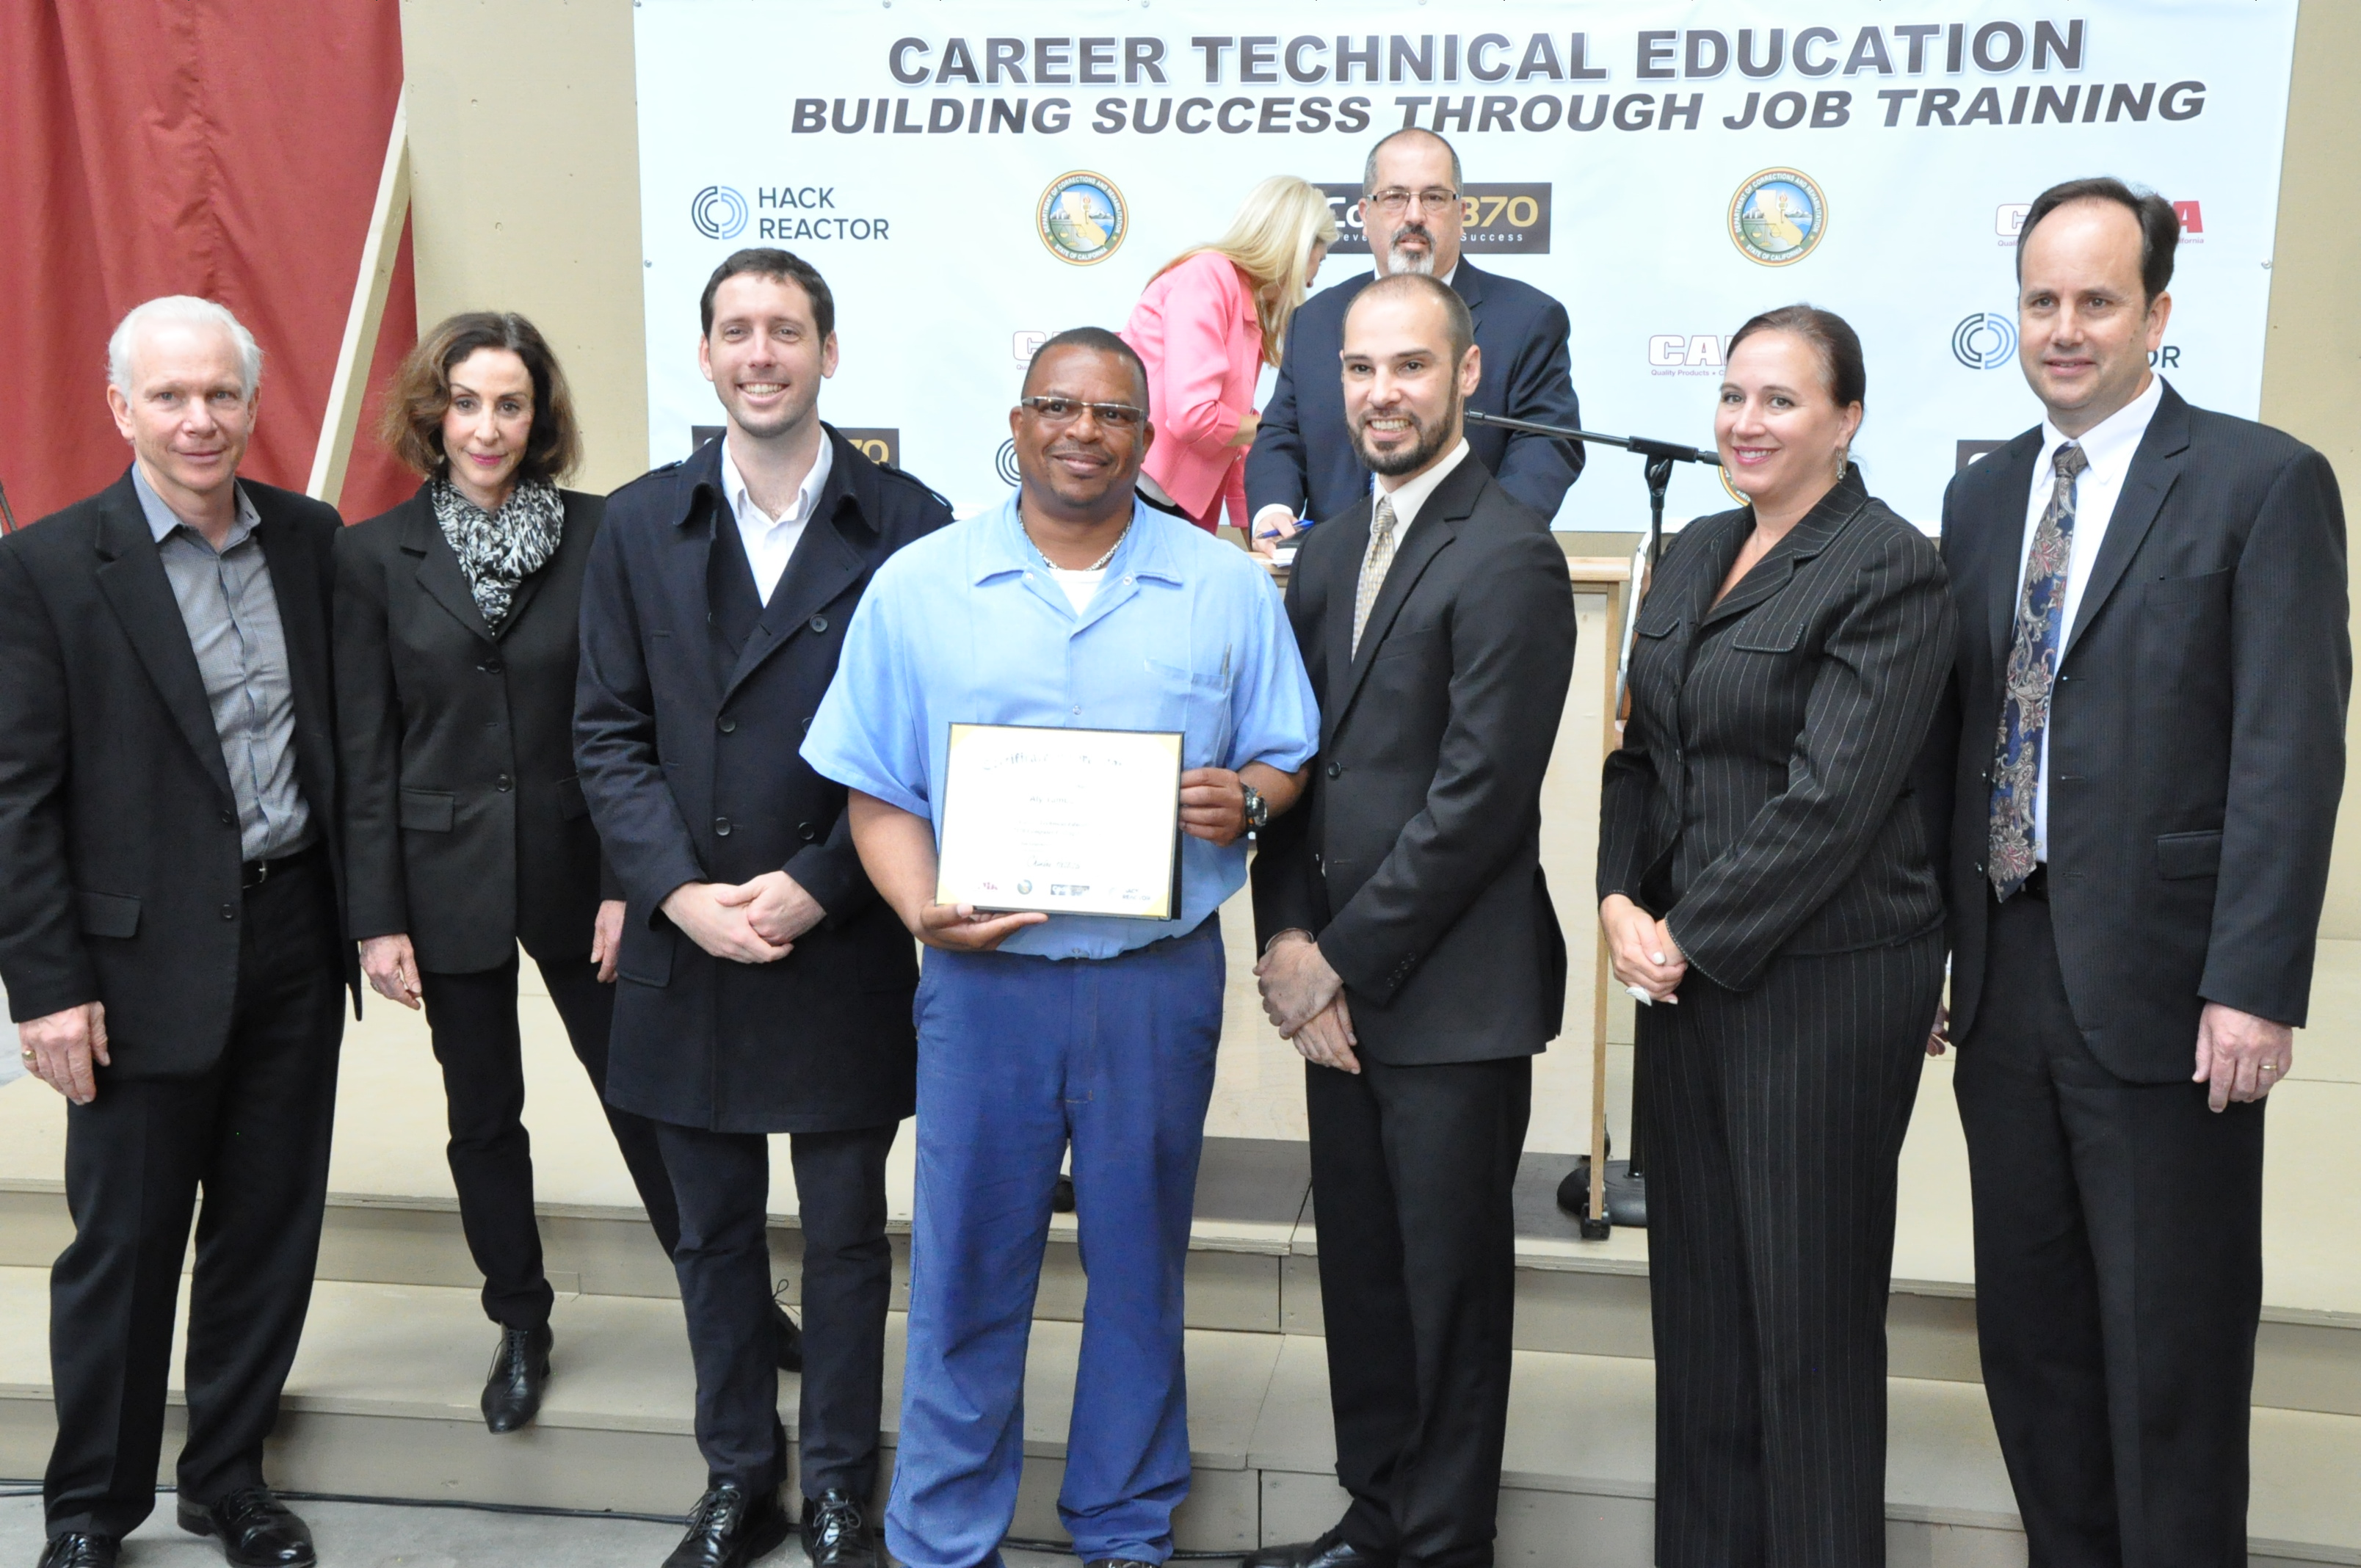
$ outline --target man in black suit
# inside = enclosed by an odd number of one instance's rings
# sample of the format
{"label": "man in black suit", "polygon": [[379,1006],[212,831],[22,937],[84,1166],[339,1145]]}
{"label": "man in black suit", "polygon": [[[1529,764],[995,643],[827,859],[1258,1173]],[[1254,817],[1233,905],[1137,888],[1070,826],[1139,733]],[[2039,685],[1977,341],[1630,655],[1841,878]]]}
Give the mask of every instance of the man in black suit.
{"label": "man in black suit", "polygon": [[1927,794],[1947,823],[1955,1085],[1971,1160],[1981,1350],[1987,1391],[2036,1563],[2211,1564],[2245,1561],[2251,1374],[2260,1302],[2264,1097],[2290,1069],[2291,1028],[2303,1025],[2343,768],[2350,657],[2343,513],[2334,474],[2322,455],[2271,428],[2190,406],[2147,368],[2165,331],[2178,225],[2169,203],[2110,179],[2056,186],[2032,205],[2018,245],[2020,358],[2046,419],[1953,480],[1944,507],[1944,550],[1960,616],[1952,691],[1934,732]]}
{"label": "man in black suit", "polygon": [[576,734],[580,776],[602,843],[627,897],[608,1080],[609,1102],[653,1120],[679,1209],[677,1266],[697,1376],[697,1431],[710,1484],[667,1568],[735,1568],[777,1547],[790,1528],[778,1496],[787,1461],[778,1418],[766,1223],[769,1133],[790,1133],[802,1234],[805,1361],[799,1425],[804,1545],[820,1568],[875,1562],[867,1513],[877,1481],[884,1329],[891,1285],[884,1159],[915,1097],[915,945],[863,873],[844,812],[846,792],[801,760],[799,744],[835,672],[843,633],[873,571],[896,548],[951,521],[941,498],[901,473],[873,465],[817,416],[820,383],[837,367],[833,299],[817,270],[786,251],[750,248],[726,258],[706,287],[699,359],[729,416],[724,437],[612,495],[588,569]]}
{"label": "man in black suit", "polygon": [[1539,797],[1572,668],[1576,624],[1565,559],[1538,518],[1505,493],[1463,438],[1462,409],[1479,384],[1482,357],[1464,303],[1435,279],[1408,274],[1364,289],[1345,322],[1342,393],[1355,445],[1376,477],[1374,493],[1313,533],[1295,563],[1287,606],[1323,717],[1307,805],[1266,830],[1253,876],[1265,1010],[1306,1058],[1312,1162],[1339,1477],[1354,1499],[1342,1522],[1319,1541],[1265,1550],[1248,1560],[1261,1568],[1488,1564],[1506,1422],[1513,1304],[1513,1183],[1531,1106],[1531,1059],[1560,1028],[1566,951],[1539,863]]}
{"label": "man in black suit", "polygon": [[[1351,433],[1336,369],[1345,316],[1356,297],[1377,278],[1404,274],[1432,275],[1446,283],[1465,301],[1487,368],[1466,405],[1476,411],[1571,427],[1579,425],[1578,401],[1569,380],[1568,315],[1561,303],[1527,283],[1478,269],[1462,255],[1464,208],[1460,160],[1447,141],[1429,130],[1396,130],[1374,146],[1364,167],[1362,215],[1376,269],[1321,291],[1297,312],[1290,323],[1277,379],[1246,462],[1246,481],[1257,545],[1263,548],[1350,510],[1367,498],[1370,471]],[[1471,451],[1506,493],[1547,520],[1554,517],[1583,464],[1582,449],[1544,437],[1475,424],[1463,433]]]}
{"label": "man in black suit", "polygon": [[250,334],[219,304],[180,295],[131,311],[110,341],[109,406],[135,456],[130,472],[105,490],[0,542],[0,960],[27,1068],[69,1099],[64,1181],[76,1234],[51,1269],[50,1343],[59,1430],[45,1479],[46,1568],[104,1568],[153,1507],[181,1262],[202,1186],[185,1364],[189,1431],[177,1465],[181,1527],[217,1538],[234,1564],[311,1564],[309,1531],[264,1486],[260,1459],[307,1310],[324,1201],[345,989],[358,982],[351,948],[340,940],[341,874],[329,631],[333,509],[236,476],[252,431],[261,356]]}

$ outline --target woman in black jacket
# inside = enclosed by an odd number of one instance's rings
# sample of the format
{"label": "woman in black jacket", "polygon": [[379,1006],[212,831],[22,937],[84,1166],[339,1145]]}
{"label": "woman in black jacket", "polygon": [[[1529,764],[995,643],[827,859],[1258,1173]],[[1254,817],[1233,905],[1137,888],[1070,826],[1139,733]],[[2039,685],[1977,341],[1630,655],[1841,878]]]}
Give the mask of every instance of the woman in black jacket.
{"label": "woman in black jacket", "polygon": [[1637,1056],[1649,1114],[1651,1279],[1658,1376],[1657,1552],[1662,1568],[1862,1568],[1884,1557],[1885,1308],[1894,1231],[1898,1158],[1943,981],[1943,907],[1909,779],[1949,666],[1955,619],[1938,552],[1919,532],[1870,495],[1848,458],[1866,389],[1858,338],[1839,317],[1801,305],[1754,317],[1732,340],[1716,426],[1724,469],[1750,506],[1690,522],[1667,550],[1636,623],[1626,742],[1606,764],[1598,890],[1616,975],[1641,994]]}
{"label": "woman in black jacket", "polygon": [[[470,1252],[484,1276],[483,1308],[503,1331],[481,1402],[490,1430],[512,1431],[534,1418],[547,1380],[552,1299],[535,1221],[517,1011],[520,943],[534,959],[576,1052],[603,1102],[615,959],[624,905],[602,893],[601,854],[571,756],[582,575],[605,503],[555,483],[579,460],[580,442],[563,375],[543,335],[516,313],[467,313],[442,323],[405,359],[389,403],[385,439],[425,482],[411,501],[346,531],[337,542],[335,642],[351,924],[369,985],[388,1000],[425,1011],[445,1085],[451,1136],[447,1151]],[[674,1194],[647,1121],[609,1107],[606,1116],[667,1257],[678,1238]]]}

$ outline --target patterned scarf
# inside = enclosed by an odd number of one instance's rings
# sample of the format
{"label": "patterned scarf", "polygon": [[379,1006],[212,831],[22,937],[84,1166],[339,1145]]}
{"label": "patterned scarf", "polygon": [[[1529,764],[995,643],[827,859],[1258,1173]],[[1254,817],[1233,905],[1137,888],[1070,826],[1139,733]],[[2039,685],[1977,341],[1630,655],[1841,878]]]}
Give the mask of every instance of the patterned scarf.
{"label": "patterned scarf", "polygon": [[489,628],[497,633],[508,617],[516,586],[552,558],[563,536],[564,507],[555,487],[539,483],[519,484],[496,512],[488,512],[467,499],[451,482],[444,478],[430,485],[432,503],[439,526],[456,554],[475,600]]}

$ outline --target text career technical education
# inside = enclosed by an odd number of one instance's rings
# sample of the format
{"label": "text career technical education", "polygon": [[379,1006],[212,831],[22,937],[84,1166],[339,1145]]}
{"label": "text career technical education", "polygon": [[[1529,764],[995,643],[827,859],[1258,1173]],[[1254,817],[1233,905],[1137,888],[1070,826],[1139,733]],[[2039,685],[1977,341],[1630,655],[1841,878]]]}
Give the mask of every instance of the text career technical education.
{"label": "text career technical education", "polygon": [[[1888,128],[2192,120],[2203,111],[2207,85],[2201,80],[2064,82],[2049,75],[2101,69],[2092,29],[2084,20],[1911,24],[1854,28],[1850,42],[1834,27],[1640,30],[1629,42],[1631,82],[1728,82],[1719,90],[1578,91],[1562,97],[1532,84],[1609,82],[1609,43],[1583,34],[1530,33],[1521,45],[1505,34],[1192,37],[1181,50],[1158,37],[901,38],[887,47],[887,71],[905,87],[1169,86],[1188,62],[1207,86],[1497,83],[1516,91],[1389,94],[1401,126],[1465,134],[1722,127],[1832,129],[1858,123]],[[1085,128],[1096,134],[1359,134],[1387,112],[1373,94],[1234,95],[1101,97],[1090,103]],[[1060,134],[1077,125],[1076,101],[1064,96],[967,94],[928,97],[887,94],[870,99],[796,98],[790,122],[794,134]],[[1847,86],[1776,89],[1778,80],[1834,78]],[[1966,78],[1956,85],[1885,85],[1889,78]],[[1978,81],[2028,73],[2047,81]]]}

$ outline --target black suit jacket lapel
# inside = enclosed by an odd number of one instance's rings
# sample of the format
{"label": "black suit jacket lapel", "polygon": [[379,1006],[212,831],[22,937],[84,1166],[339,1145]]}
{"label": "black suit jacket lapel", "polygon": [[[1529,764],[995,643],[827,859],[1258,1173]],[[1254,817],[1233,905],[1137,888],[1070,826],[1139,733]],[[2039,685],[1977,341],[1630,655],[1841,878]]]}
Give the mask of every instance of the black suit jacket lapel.
{"label": "black suit jacket lapel", "polygon": [[1353,616],[1356,599],[1359,570],[1367,552],[1372,508],[1367,498],[1340,517],[1322,522],[1316,538],[1332,541],[1333,554],[1328,558],[1323,632],[1325,645],[1324,671],[1330,688],[1317,693],[1323,718],[1323,751],[1333,738],[1348,692],[1353,688]]}
{"label": "black suit jacket lapel", "polygon": [[2004,668],[2013,635],[2033,478],[2047,437],[2038,426],[2005,451],[1987,457],[1984,462],[2003,464],[1995,482],[2001,488],[1993,526],[1982,533],[1981,543],[1988,554],[1983,563],[1986,619],[1992,671]]}
{"label": "black suit jacket lapel", "polygon": [[406,508],[398,548],[419,562],[413,576],[421,591],[478,638],[488,642],[495,640],[476,602],[463,569],[434,514],[432,504],[423,490]]}
{"label": "black suit jacket lapel", "polygon": [[[1706,611],[1698,624],[1700,630],[1751,611],[1786,587],[1801,564],[1817,556],[1869,503],[1856,469],[1848,471],[1847,477],[1797,521],[1730,593]],[[1723,562],[1723,576],[1736,557],[1733,551]],[[1734,535],[1743,547],[1744,529]]]}
{"label": "black suit jacket lapel", "polygon": [[2114,590],[2156,520],[2166,497],[2181,472],[2189,442],[2188,408],[2168,384],[2127,471],[2087,581],[2064,650],[2070,652]]}
{"label": "black suit jacket lapel", "polygon": [[851,447],[831,431],[824,431],[825,438],[836,444],[829,479],[814,499],[813,513],[724,686],[724,699],[818,612],[859,580],[868,565],[866,554],[846,536],[845,529],[866,531],[863,506],[873,507],[873,497],[865,494],[867,476],[855,473]]}
{"label": "black suit jacket lapel", "polygon": [[[1459,295],[1470,313],[1472,330],[1480,332],[1488,276],[1463,257],[1452,280],[1452,287]],[[1506,371],[1504,366],[1497,368]]]}
{"label": "black suit jacket lapel", "polygon": [[333,742],[332,698],[326,677],[331,668],[327,619],[324,610],[325,564],[311,543],[258,503],[259,521],[255,532],[269,571],[288,658],[299,775],[309,804],[324,830],[335,800]]}
{"label": "black suit jacket lapel", "polygon": [[95,543],[101,561],[95,574],[97,585],[125,630],[126,636],[181,733],[217,787],[225,805],[236,802],[202,676],[180,608],[128,474],[104,496]]}
{"label": "black suit jacket lapel", "polygon": [[[1345,689],[1328,734],[1333,736],[1349,710],[1400,609],[1424,572],[1455,536],[1457,523],[1470,513],[1489,475],[1471,454],[1438,486],[1420,510],[1389,568],[1365,626],[1357,654],[1351,654],[1351,613],[1357,596],[1359,560],[1356,559],[1345,605],[1345,648],[1351,656]],[[1361,531],[1365,554],[1367,532]]]}

